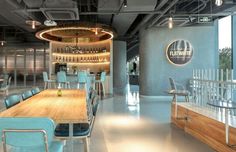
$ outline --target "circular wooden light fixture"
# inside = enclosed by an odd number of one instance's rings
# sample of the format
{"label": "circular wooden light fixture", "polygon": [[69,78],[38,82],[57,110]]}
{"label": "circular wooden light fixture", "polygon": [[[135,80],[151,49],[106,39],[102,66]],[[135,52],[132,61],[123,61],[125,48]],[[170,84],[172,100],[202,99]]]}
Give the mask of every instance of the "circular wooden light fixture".
{"label": "circular wooden light fixture", "polygon": [[43,30],[36,33],[36,37],[42,40],[45,40],[50,42],[63,43],[73,43],[77,42],[84,43],[97,42],[113,39],[114,35],[112,30],[106,27],[100,26],[89,27],[83,26],[60,26],[62,27],[58,27],[48,28]]}

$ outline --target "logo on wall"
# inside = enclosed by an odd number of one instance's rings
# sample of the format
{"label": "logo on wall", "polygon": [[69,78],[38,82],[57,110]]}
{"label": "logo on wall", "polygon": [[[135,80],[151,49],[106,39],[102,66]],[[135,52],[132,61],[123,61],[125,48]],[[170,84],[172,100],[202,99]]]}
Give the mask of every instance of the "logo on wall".
{"label": "logo on wall", "polygon": [[172,64],[179,65],[183,65],[189,62],[191,59],[193,55],[193,48],[189,41],[183,40],[177,40],[168,45],[166,52],[166,55],[168,59]]}

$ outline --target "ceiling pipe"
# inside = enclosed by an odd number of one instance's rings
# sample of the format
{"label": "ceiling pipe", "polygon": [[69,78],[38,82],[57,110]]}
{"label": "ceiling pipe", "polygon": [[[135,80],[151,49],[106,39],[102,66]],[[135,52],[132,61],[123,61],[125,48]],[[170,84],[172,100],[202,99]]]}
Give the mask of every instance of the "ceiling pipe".
{"label": "ceiling pipe", "polygon": [[[144,18],[136,27],[130,34],[130,36],[134,36],[139,29],[146,23],[155,15],[153,14],[148,14],[150,15],[146,15]],[[155,11],[156,11],[163,7],[168,1],[169,0],[162,0],[159,4],[155,9]]]}
{"label": "ceiling pipe", "polygon": [[161,17],[167,13],[179,0],[173,0],[169,5],[166,9],[165,7],[165,10],[161,13],[163,14],[158,15],[155,19],[154,17],[154,20],[147,26],[150,27],[156,24],[158,20],[159,21],[161,18]]}
{"label": "ceiling pipe", "polygon": [[191,10],[191,13],[198,13],[205,9],[207,5],[207,2],[208,4],[209,0],[201,0],[202,3],[197,7],[195,9]]}

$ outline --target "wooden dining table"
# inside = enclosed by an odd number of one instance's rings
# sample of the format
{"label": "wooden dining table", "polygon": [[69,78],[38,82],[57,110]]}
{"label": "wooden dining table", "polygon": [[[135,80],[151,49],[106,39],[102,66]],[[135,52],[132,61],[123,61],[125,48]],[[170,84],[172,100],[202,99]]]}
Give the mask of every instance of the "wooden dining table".
{"label": "wooden dining table", "polygon": [[[24,101],[23,101],[16,105],[0,113],[0,117],[46,117],[51,118],[54,122],[59,123],[68,123],[69,125],[69,136],[71,140],[71,144],[72,143],[73,131],[73,124],[76,123],[87,123],[88,121],[87,113],[86,96],[86,92],[85,90],[73,89],[65,89],[61,90],[63,95],[59,96],[57,94],[58,89],[48,89],[43,91],[38,94],[31,97]],[[70,151],[73,151],[73,147],[72,150]]]}

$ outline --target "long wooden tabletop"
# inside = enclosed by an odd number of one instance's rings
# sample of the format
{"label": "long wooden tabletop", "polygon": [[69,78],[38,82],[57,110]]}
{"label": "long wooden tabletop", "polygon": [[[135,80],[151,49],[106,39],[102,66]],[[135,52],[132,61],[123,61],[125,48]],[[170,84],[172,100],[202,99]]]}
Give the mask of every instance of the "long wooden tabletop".
{"label": "long wooden tabletop", "polygon": [[48,89],[50,90],[45,90],[34,96],[0,113],[0,117],[46,117],[50,118],[56,122],[57,123],[75,123],[86,122],[88,121],[87,114],[86,98],[86,94],[85,90],[62,90],[62,96],[57,96],[57,89]]}

